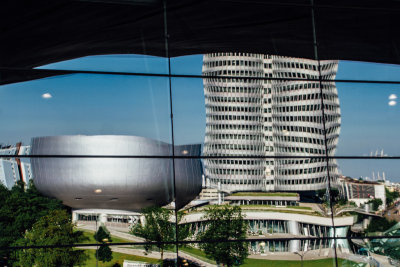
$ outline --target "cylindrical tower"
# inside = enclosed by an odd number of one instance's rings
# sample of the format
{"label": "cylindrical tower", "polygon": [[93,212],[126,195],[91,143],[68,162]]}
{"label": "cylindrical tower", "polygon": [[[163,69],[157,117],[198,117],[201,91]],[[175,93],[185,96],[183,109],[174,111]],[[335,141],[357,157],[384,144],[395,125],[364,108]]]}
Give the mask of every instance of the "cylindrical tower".
{"label": "cylindrical tower", "polygon": [[[203,68],[204,80],[204,87],[206,110],[206,133],[204,149],[204,156],[246,156],[265,157],[265,159],[205,159],[205,173],[212,186],[216,188],[219,182],[223,191],[306,191],[324,189],[327,185],[327,165],[324,157],[326,153],[324,127],[322,116],[321,85],[319,78],[319,63],[323,81],[322,86],[328,154],[334,155],[340,129],[340,108],[334,80],[337,69],[337,61],[321,61],[266,55],[242,53],[215,53],[204,56]],[[333,186],[337,177],[337,163],[332,160],[329,164],[330,175]],[[320,158],[289,158],[292,156],[316,156]],[[254,77],[278,78],[272,80],[250,79]],[[267,156],[285,156],[285,158],[275,158]]]}
{"label": "cylindrical tower", "polygon": [[[264,156],[262,99],[263,91],[263,85],[261,80],[252,80],[247,77],[263,77],[263,55],[240,53],[215,53],[204,56],[203,71],[204,76],[219,76],[218,78],[212,77],[204,79],[204,86],[206,113],[206,133],[204,151],[205,156]],[[264,161],[260,159],[205,159],[205,173],[209,180],[212,187],[217,187],[219,181],[223,191],[257,190],[262,186],[264,178]]]}
{"label": "cylindrical tower", "polygon": [[[289,157],[277,159],[275,163],[276,174],[275,176],[276,190],[289,191],[304,191],[325,189],[327,184],[327,168],[326,159],[324,127],[322,117],[321,85],[319,78],[318,61],[278,56],[272,56],[272,77],[282,79],[272,81],[272,86],[273,97],[272,104],[273,118],[272,123],[275,155]],[[340,127],[340,112],[337,100],[337,92],[334,81],[327,83],[322,83],[326,118],[333,120],[325,123],[328,141],[328,153],[333,156],[339,135],[334,135]],[[337,61],[320,61],[322,80],[334,79],[337,69]],[[330,172],[335,178],[337,174],[335,163],[331,161]],[[288,158],[291,156],[313,156],[318,158]]]}

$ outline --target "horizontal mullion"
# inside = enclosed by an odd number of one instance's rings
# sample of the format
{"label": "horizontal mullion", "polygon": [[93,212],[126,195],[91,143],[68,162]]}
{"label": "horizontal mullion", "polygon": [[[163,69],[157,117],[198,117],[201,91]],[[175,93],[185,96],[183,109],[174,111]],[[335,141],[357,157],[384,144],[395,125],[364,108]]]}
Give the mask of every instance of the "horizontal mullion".
{"label": "horizontal mullion", "polygon": [[348,237],[297,237],[275,238],[267,237],[263,238],[247,239],[233,239],[229,240],[223,239],[218,239],[202,241],[197,240],[181,241],[171,241],[149,242],[133,242],[99,243],[87,243],[81,244],[77,243],[73,244],[46,245],[19,246],[9,246],[11,247],[4,246],[0,247],[0,250],[32,249],[49,248],[57,248],[80,247],[105,246],[130,245],[146,245],[169,244],[176,244],[181,245],[190,244],[213,243],[224,243],[247,242],[272,241],[277,241],[306,240],[304,241],[313,240],[342,240],[365,239],[399,239],[400,236],[370,236]]}
{"label": "horizontal mullion", "polygon": [[57,155],[47,154],[45,155],[0,155],[0,158],[154,158],[177,159],[272,159],[270,158],[297,159],[295,158],[304,159],[318,158],[329,159],[362,159],[387,160],[400,159],[400,156],[385,156],[381,157],[375,156],[323,156],[325,155],[317,156],[297,156],[293,155],[271,156],[245,156],[247,155],[223,156],[214,155],[208,156],[191,156],[167,155]]}
{"label": "horizontal mullion", "polygon": [[[282,81],[291,81],[314,82],[322,82],[355,83],[361,83],[384,84],[400,84],[400,81],[371,80],[338,79],[333,80],[329,79],[314,79],[292,78],[282,78],[262,77],[240,76],[222,76],[218,75],[212,76],[205,75],[185,74],[173,74],[151,73],[129,72],[104,71],[78,70],[49,69],[37,69],[15,68],[0,67],[0,71],[9,72],[16,72],[14,73],[22,72],[44,74],[51,76],[61,75],[76,74],[86,74],[109,75],[138,76],[177,78],[190,78],[213,79],[219,79],[223,78],[230,79],[242,79],[259,80]],[[1,79],[0,80],[0,84],[2,84]]]}

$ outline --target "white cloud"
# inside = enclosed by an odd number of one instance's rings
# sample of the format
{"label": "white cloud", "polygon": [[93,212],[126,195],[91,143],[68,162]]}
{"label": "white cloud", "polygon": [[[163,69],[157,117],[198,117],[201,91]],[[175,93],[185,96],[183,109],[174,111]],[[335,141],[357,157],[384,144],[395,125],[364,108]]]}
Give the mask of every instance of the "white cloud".
{"label": "white cloud", "polygon": [[397,99],[397,95],[396,94],[392,94],[389,96],[389,100],[393,100]]}
{"label": "white cloud", "polygon": [[43,95],[42,93],[42,98],[47,99],[53,98],[51,97],[53,96],[49,93],[44,93]]}
{"label": "white cloud", "polygon": [[394,106],[398,103],[396,101],[392,100],[388,102],[388,105],[390,106]]}

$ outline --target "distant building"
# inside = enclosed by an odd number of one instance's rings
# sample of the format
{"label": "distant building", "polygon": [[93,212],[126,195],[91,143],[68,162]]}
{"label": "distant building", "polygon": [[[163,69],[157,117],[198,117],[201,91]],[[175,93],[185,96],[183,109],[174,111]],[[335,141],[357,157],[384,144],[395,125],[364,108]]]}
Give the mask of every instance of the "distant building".
{"label": "distant building", "polygon": [[339,188],[348,200],[355,202],[359,206],[367,202],[372,199],[377,198],[381,199],[383,203],[383,207],[386,207],[386,201],[385,184],[373,181],[368,181],[353,179],[349,177],[339,177]]}
{"label": "distant building", "polygon": [[[214,53],[203,56],[203,77],[206,112],[206,133],[204,147],[204,156],[217,156],[221,158],[208,158],[204,160],[207,183],[213,188],[221,188],[223,192],[250,191],[313,191],[327,188],[327,168],[329,168],[331,183],[335,187],[338,174],[336,161],[332,158],[327,166],[325,155],[334,156],[339,136],[341,119],[338,95],[334,80],[338,65],[336,60],[320,61],[272,55],[241,53]],[[292,156],[312,156],[315,158],[289,158]],[[325,113],[325,133],[322,118],[323,108]],[[324,81],[322,89],[318,79],[320,75]],[[255,158],[239,158],[248,156]],[[238,158],[223,158],[226,156]]]}
{"label": "distant building", "polygon": [[206,188],[202,190],[199,195],[199,199],[204,200],[217,200],[219,196],[219,192],[218,189],[214,188]]}
{"label": "distant building", "polygon": [[11,157],[4,157],[0,158],[0,183],[4,184],[9,190],[20,180],[28,184],[33,177],[31,166],[29,159],[25,158],[20,159],[14,156],[21,155],[28,155],[30,152],[30,146],[24,146],[20,143],[18,143],[14,146],[4,146],[0,147],[0,156],[8,155]]}

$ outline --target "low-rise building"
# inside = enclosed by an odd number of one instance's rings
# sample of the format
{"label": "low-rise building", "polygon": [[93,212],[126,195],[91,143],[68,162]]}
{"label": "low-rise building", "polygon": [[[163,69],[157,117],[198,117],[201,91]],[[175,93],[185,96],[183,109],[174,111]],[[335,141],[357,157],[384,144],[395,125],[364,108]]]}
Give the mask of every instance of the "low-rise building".
{"label": "low-rise building", "polygon": [[30,151],[30,146],[24,146],[20,143],[18,143],[14,146],[4,146],[0,147],[0,155],[2,156],[0,160],[0,183],[10,189],[20,180],[28,184],[33,177],[31,166],[30,162],[28,158],[18,158],[14,156],[21,155],[29,155]]}
{"label": "low-rise building", "polygon": [[386,198],[385,187],[384,183],[372,181],[359,180],[348,177],[339,177],[339,186],[342,192],[346,198],[350,201],[354,202],[358,206],[366,203],[372,199],[377,198],[381,199],[383,204],[383,208],[387,207],[386,206]]}
{"label": "low-rise building", "polygon": [[[355,217],[341,214],[340,216],[336,216],[333,223],[330,215],[322,209],[320,204],[314,203],[301,203],[299,193],[291,192],[237,192],[224,196],[224,204],[233,205],[238,205],[241,207],[243,216],[248,225],[247,238],[251,240],[249,248],[249,254],[260,254],[282,252],[291,252],[311,250],[317,251],[324,250],[329,250],[333,245],[329,238],[335,234],[341,237],[346,236],[349,229],[355,222]],[[206,207],[192,205],[187,211],[181,224],[188,224],[194,237],[205,230],[207,226],[206,218],[204,218]],[[344,240],[339,245],[342,251],[348,251],[350,248],[348,241]],[[318,240],[300,240],[308,237],[317,237],[326,238],[322,241]],[[267,237],[270,240],[262,242],[257,239]],[[217,189],[214,196],[218,196]],[[211,200],[209,204],[213,204]]]}

